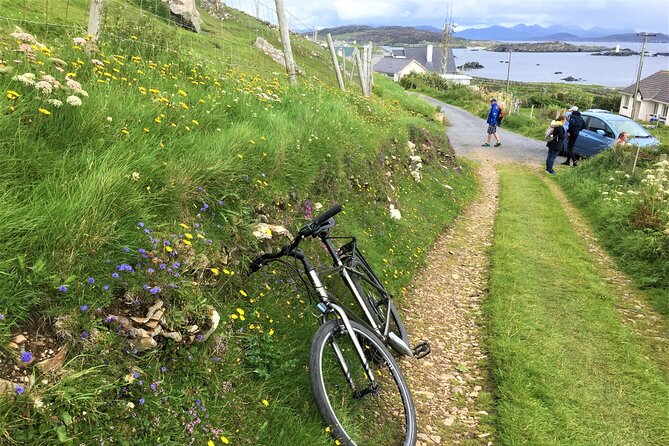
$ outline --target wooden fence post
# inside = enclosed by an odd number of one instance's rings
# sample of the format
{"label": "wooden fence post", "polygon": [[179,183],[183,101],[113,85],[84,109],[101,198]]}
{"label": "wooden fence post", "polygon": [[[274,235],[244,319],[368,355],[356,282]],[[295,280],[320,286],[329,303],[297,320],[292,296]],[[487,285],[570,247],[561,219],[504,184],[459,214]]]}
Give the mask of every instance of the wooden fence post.
{"label": "wooden fence post", "polygon": [[87,33],[92,37],[92,41],[97,42],[100,32],[100,25],[103,14],[103,0],[91,0],[89,12]]}
{"label": "wooden fence post", "polygon": [[338,60],[331,35],[329,32],[326,37],[328,45],[333,61],[334,67],[336,74],[339,86],[342,91],[345,91],[345,88]]}
{"label": "wooden fence post", "polygon": [[293,58],[289,35],[289,31],[284,10],[283,0],[275,0],[281,40],[284,48],[284,54],[289,80],[291,86],[296,86],[297,84],[295,65]]}
{"label": "wooden fence post", "polygon": [[360,81],[362,92],[365,97],[368,97],[369,95],[367,88],[367,84],[365,78],[364,68],[362,63],[361,61],[360,52],[358,51],[359,52],[355,52],[355,60],[358,66],[358,69]]}

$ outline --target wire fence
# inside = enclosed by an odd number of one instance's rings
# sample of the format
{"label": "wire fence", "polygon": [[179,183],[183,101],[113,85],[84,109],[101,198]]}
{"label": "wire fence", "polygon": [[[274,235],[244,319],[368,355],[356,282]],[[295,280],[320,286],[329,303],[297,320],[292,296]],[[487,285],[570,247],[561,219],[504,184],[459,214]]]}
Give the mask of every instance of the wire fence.
{"label": "wire fence", "polygon": [[[224,66],[266,72],[280,72],[286,70],[259,50],[249,51],[242,46],[252,45],[256,38],[262,38],[276,48],[281,51],[276,5],[258,0],[202,0],[200,6],[209,12],[202,15],[203,22],[198,33],[187,30],[183,21],[169,11],[168,6],[161,0],[103,0],[104,7],[99,30],[99,41],[101,48],[125,44],[143,48],[143,54],[153,58],[159,52],[176,52],[182,54],[197,55],[218,61]],[[40,37],[58,38],[67,37],[86,37],[91,0],[0,0],[0,26],[9,30],[19,27]],[[315,26],[306,23],[290,11],[286,11],[293,49],[298,55],[312,57],[319,50],[317,62],[311,66],[317,72],[306,74],[335,79],[334,63],[327,53],[310,44]]]}

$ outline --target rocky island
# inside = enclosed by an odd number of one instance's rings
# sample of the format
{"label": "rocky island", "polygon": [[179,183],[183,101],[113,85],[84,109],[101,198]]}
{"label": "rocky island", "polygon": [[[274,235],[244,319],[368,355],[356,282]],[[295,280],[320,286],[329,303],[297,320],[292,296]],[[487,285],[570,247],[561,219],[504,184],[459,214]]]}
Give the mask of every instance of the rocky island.
{"label": "rocky island", "polygon": [[568,43],[557,41],[552,42],[522,43],[507,43],[509,42],[498,43],[489,47],[488,50],[495,52],[559,52],[601,52],[613,50],[607,47],[575,45]]}

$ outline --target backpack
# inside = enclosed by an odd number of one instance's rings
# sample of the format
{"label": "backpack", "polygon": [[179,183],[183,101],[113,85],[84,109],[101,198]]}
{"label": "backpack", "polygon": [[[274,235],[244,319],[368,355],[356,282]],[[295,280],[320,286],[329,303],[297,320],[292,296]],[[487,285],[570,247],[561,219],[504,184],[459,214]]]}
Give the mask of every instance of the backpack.
{"label": "backpack", "polygon": [[498,126],[501,126],[503,121],[504,115],[503,109],[502,108],[498,106],[499,110],[499,113],[497,117],[497,121],[496,121]]}
{"label": "backpack", "polygon": [[554,138],[554,133],[555,127],[549,125],[544,134],[544,140],[547,142],[549,142],[553,140]]}

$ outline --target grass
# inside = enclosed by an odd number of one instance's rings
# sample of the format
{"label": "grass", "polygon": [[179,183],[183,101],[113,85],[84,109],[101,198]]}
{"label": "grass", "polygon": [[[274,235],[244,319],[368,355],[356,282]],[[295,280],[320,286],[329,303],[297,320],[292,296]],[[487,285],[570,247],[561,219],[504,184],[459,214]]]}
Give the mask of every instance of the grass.
{"label": "grass", "polygon": [[563,445],[662,445],[669,441],[669,421],[667,412],[669,385],[664,371],[643,353],[637,339],[623,323],[616,310],[616,298],[603,282],[584,243],[569,230],[569,220],[548,187],[538,175],[525,168],[500,167],[500,212],[494,231],[489,302],[484,310],[490,319],[488,345],[491,353],[496,391],[497,430],[501,444]]}
{"label": "grass", "polygon": [[[82,35],[89,1],[72,0],[66,12],[49,1],[49,29],[40,15],[47,2],[28,2],[24,15],[20,2],[2,2],[3,15],[17,20],[0,20],[0,57],[13,71],[0,75],[0,201],[0,364],[12,363],[15,353],[5,346],[16,332],[40,321],[51,327],[59,320],[58,340],[69,347],[63,374],[57,379],[29,366],[25,392],[0,396],[0,443],[46,445],[113,442],[117,444],[206,444],[225,436],[231,444],[324,445],[332,443],[313,404],[306,369],[310,339],[317,326],[308,294],[280,267],[247,278],[247,261],[265,249],[277,249],[283,239],[261,245],[252,234],[255,224],[265,219],[293,230],[308,221],[316,204],[342,203],[344,211],[337,219],[336,233],[356,235],[372,265],[398,299],[423,260],[425,249],[477,191],[472,167],[449,156],[443,127],[431,121],[434,108],[406,94],[389,80],[376,79],[374,96],[366,100],[353,89],[340,93],[324,50],[298,37],[292,47],[305,74],[293,90],[280,67],[249,45],[258,34],[277,44],[277,32],[236,11],[222,23],[203,13],[205,34],[197,35],[177,28],[153,14],[160,2],[111,2],[99,49],[71,40]],[[207,308],[212,305],[223,319],[217,333],[206,342],[162,342],[158,350],[142,353],[129,346],[108,315],[124,310],[141,316],[158,295],[167,304],[167,321],[175,327],[198,325],[200,334],[208,327]],[[80,83],[87,96],[68,87],[44,94],[13,77],[27,72],[51,74],[65,86],[67,77]],[[19,43],[9,35],[18,22],[49,49],[32,48],[33,55],[18,52]],[[423,158],[423,181],[417,184],[408,172],[409,139]],[[319,246],[310,246],[318,266],[328,265]],[[389,201],[403,213],[400,222],[389,218]],[[68,106],[67,96],[79,95],[82,105]],[[66,71],[60,72],[53,57],[66,61]],[[60,108],[47,99],[62,100]]]}

